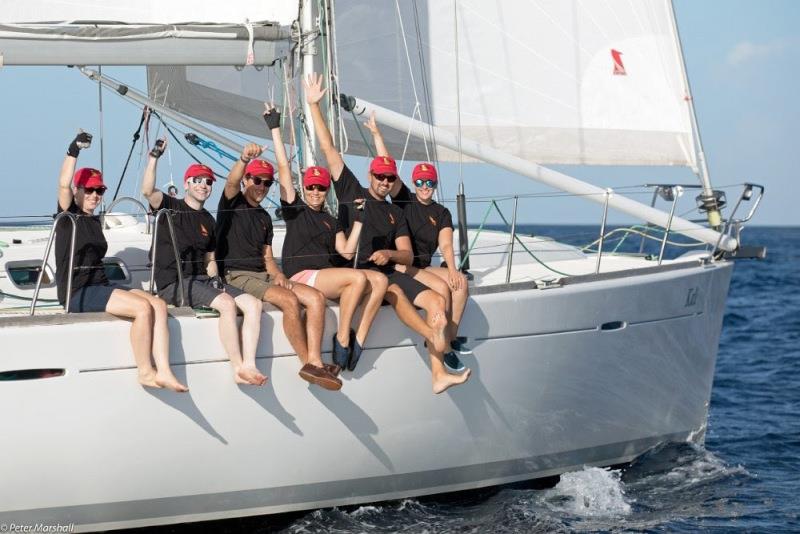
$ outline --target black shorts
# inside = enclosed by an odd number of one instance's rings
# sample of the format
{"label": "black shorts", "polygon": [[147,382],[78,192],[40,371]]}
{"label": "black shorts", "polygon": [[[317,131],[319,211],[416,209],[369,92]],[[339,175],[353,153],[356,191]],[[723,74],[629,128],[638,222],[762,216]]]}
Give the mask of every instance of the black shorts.
{"label": "black shorts", "polygon": [[[207,276],[197,276],[183,280],[184,291],[185,299],[184,306],[195,307],[200,306],[209,307],[212,301],[223,292],[228,294],[235,298],[241,295],[245,294],[245,292],[233,286],[226,284],[224,286],[224,291],[216,289],[212,286],[212,279]],[[158,290],[158,295],[168,303],[176,306],[180,305],[180,294],[177,282]]]}
{"label": "black shorts", "polygon": [[87,312],[104,312],[110,299],[111,295],[115,289],[121,289],[126,290],[129,288],[108,284],[110,285],[91,285],[85,286],[73,291],[69,301],[69,312],[74,312],[78,313]]}
{"label": "black shorts", "polygon": [[401,289],[412,304],[419,294],[429,289],[431,289],[407,274],[399,272],[395,270],[393,264],[382,266],[378,266],[373,263],[362,263],[358,265],[358,269],[369,269],[381,272],[387,276],[389,285],[395,284]]}

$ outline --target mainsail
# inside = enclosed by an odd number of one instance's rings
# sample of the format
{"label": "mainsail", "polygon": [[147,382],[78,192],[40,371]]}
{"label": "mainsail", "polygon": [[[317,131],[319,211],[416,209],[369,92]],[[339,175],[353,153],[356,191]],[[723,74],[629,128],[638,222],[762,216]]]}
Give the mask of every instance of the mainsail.
{"label": "mainsail", "polygon": [[[338,57],[340,90],[455,133],[457,129],[456,89],[460,93],[461,135],[516,156],[544,164],[644,165],[679,165],[697,169],[695,141],[683,64],[669,0],[582,2],[535,0],[527,2],[483,2],[479,0],[418,0],[407,2],[337,0],[335,4],[335,32],[330,38]],[[282,98],[281,74],[267,68],[262,72],[190,67],[150,70],[151,96],[195,117],[262,137],[264,129],[256,115],[264,98]],[[406,148],[407,132],[386,132],[391,152],[412,159],[428,159],[432,148],[412,139]],[[345,121],[350,154],[369,154],[352,119]],[[439,160],[455,160],[454,152],[440,148]],[[458,47],[456,51],[454,3],[457,10]],[[216,111],[208,104],[214,99],[223,105]],[[460,70],[457,84],[455,66],[457,56]],[[171,96],[162,90],[169,83]]]}

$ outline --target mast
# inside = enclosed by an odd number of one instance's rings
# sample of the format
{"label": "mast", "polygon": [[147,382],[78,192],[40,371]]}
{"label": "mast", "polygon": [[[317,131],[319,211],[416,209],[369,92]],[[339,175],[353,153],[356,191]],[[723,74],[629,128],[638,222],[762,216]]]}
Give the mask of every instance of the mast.
{"label": "mast", "polygon": [[[312,38],[317,28],[315,22],[320,19],[316,11],[316,3],[311,1],[300,1],[300,40],[302,59],[302,79],[316,72],[317,38]],[[303,145],[301,167],[305,168],[316,164],[315,157],[318,144],[311,117],[310,107],[305,98],[301,96],[303,107],[303,121],[304,133],[302,137]]]}
{"label": "mast", "polygon": [[689,108],[693,132],[694,132],[695,144],[694,148],[698,162],[698,168],[694,169],[703,187],[700,199],[703,207],[706,211],[709,224],[712,228],[721,228],[722,221],[717,199],[710,182],[710,176],[704,151],[693,100],[693,94],[685,62],[680,34],[675,15],[674,2],[670,0],[670,18],[676,38],[678,56],[680,60],[686,94],[685,99]]}
{"label": "mast", "polygon": [[[465,155],[493,164],[545,184],[559,190],[582,196],[597,203],[604,204],[606,200],[606,190],[564,174],[471,140],[463,137],[460,144]],[[669,214],[620,195],[611,195],[608,199],[608,206],[661,227],[670,226],[671,230],[712,245],[719,243],[718,249],[734,251],[739,246],[736,239],[678,217],[673,217],[670,225]],[[354,99],[356,114],[367,115],[374,111],[379,122],[401,131],[407,131],[415,137],[424,138],[427,132],[434,131],[438,145],[455,150],[459,143],[456,135],[447,130],[436,127],[359,99]]]}

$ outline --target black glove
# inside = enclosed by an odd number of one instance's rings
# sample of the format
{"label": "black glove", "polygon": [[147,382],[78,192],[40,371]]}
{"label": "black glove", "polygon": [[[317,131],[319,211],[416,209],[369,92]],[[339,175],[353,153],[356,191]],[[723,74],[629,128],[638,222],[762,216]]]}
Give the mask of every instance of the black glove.
{"label": "black glove", "polygon": [[273,109],[268,111],[263,114],[264,119],[269,129],[270,130],[275,129],[280,127],[281,119],[281,113],[277,109]]}
{"label": "black glove", "polygon": [[156,159],[160,158],[163,154],[165,149],[164,146],[164,142],[161,138],[155,142],[154,146],[149,154]]}
{"label": "black glove", "polygon": [[90,147],[92,139],[92,135],[86,132],[80,132],[70,144],[67,151],[67,155],[77,158],[81,149]]}
{"label": "black glove", "polygon": [[210,285],[215,289],[219,290],[223,290],[224,288],[224,283],[221,277],[222,276],[216,275],[218,276],[211,277],[211,280]]}

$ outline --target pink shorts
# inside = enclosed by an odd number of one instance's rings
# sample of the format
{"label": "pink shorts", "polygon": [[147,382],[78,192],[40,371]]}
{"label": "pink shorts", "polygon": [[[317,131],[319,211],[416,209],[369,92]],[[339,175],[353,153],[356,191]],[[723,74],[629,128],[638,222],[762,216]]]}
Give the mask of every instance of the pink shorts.
{"label": "pink shorts", "polygon": [[294,282],[301,283],[309,286],[314,287],[315,283],[319,270],[304,270],[297,273],[290,278]]}

